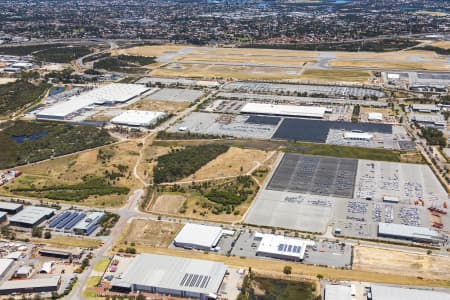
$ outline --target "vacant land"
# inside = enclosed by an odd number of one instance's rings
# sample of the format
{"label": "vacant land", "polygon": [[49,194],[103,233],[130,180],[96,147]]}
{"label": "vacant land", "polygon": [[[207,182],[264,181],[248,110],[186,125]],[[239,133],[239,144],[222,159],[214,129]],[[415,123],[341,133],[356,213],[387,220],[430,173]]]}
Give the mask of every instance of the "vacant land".
{"label": "vacant land", "polygon": [[153,221],[138,219],[134,220],[128,224],[115,246],[116,250],[128,247],[133,243],[138,247],[142,246],[151,248],[156,247],[165,248],[169,246],[176,235],[180,231],[184,224],[173,223],[169,222]]}
{"label": "vacant land", "polygon": [[136,73],[145,73],[147,69],[143,67],[149,65],[155,62],[154,57],[141,56],[127,55],[117,55],[119,56],[114,56],[103,58],[97,61],[93,64],[94,69],[98,69],[105,70],[113,72]]}
{"label": "vacant land", "polygon": [[190,63],[194,62],[211,63],[211,64],[218,63],[223,63],[241,65],[257,65],[266,66],[268,65],[273,66],[302,67],[305,63],[310,62],[316,62],[316,60],[311,58],[305,57],[282,57],[261,55],[253,54],[243,55],[239,56],[234,54],[230,55],[207,55],[198,54],[194,55],[187,55],[182,57],[178,62],[183,63],[183,62]]}
{"label": "vacant land", "polygon": [[39,161],[83,150],[100,146],[114,142],[114,140],[106,130],[101,129],[91,126],[75,126],[58,123],[44,122],[35,122],[15,121],[7,124],[5,129],[0,132],[0,143],[2,146],[2,151],[0,151],[0,168],[6,168]]}
{"label": "vacant land", "polygon": [[387,250],[378,248],[361,246],[356,246],[354,249],[354,263],[353,268],[356,270],[371,270],[375,272],[397,274],[407,276],[414,274],[414,276],[439,280],[450,280],[450,275],[447,270],[450,268],[450,258],[423,254],[414,254],[401,251],[397,251],[392,249]]}
{"label": "vacant land", "polygon": [[172,194],[165,194],[158,196],[154,204],[151,209],[153,211],[158,213],[169,214],[177,214],[183,206],[184,202],[186,201],[186,197],[182,195]]}
{"label": "vacant land", "polygon": [[10,114],[27,105],[37,101],[42,97],[46,91],[50,86],[49,84],[43,83],[39,85],[36,85],[24,80],[12,81],[14,82],[5,83],[0,85],[0,116],[4,116]]}
{"label": "vacant land", "polygon": [[73,60],[80,58],[91,53],[91,49],[86,46],[64,46],[66,47],[47,48],[33,53],[33,56],[37,59],[41,61],[57,63],[69,63]]}
{"label": "vacant land", "polygon": [[437,41],[439,42],[434,42],[433,41],[432,46],[444,49],[450,49],[450,41]]}
{"label": "vacant land", "polygon": [[99,240],[91,239],[84,237],[72,237],[60,235],[55,235],[50,239],[36,239],[34,238],[30,241],[37,244],[48,244],[53,246],[64,247],[76,247],[88,249],[89,248],[96,248],[100,247],[101,241]]}
{"label": "vacant land", "polygon": [[126,109],[136,110],[140,110],[159,111],[171,113],[181,112],[189,106],[189,102],[185,102],[163,101],[157,101],[146,99],[142,99],[126,107]]}
{"label": "vacant land", "polygon": [[353,68],[376,69],[386,69],[390,70],[394,69],[403,70],[418,70],[441,71],[450,71],[450,67],[445,60],[432,62],[398,61],[385,61],[363,60],[354,60],[346,59],[344,60],[334,60],[329,63],[331,67],[348,67]]}
{"label": "vacant land", "polygon": [[183,179],[182,181],[186,181],[212,179],[224,177],[238,176],[246,174],[254,168],[260,165],[273,153],[260,150],[238,148],[236,147],[231,147],[228,151],[220,155],[215,159],[211,161],[193,174]]}
{"label": "vacant land", "polygon": [[11,83],[15,82],[18,79],[16,78],[6,78],[0,77],[0,85]]}
{"label": "vacant land", "polygon": [[[100,149],[92,150],[47,161],[33,165],[17,168],[25,174],[10,184],[3,186],[0,190],[2,194],[18,195],[25,195],[29,197],[39,197],[59,200],[76,201],[86,205],[98,207],[116,207],[122,205],[127,197],[128,189],[134,189],[138,184],[131,172],[138,157],[139,146],[134,142],[127,142],[104,147]],[[90,184],[91,179],[101,180],[100,184],[94,181]]]}
{"label": "vacant land", "polygon": [[144,146],[142,158],[139,165],[137,169],[138,173],[141,177],[141,178],[145,178],[147,182],[151,182],[153,179],[153,171],[157,163],[157,158],[168,153],[171,149],[169,147],[148,145],[148,144]]}
{"label": "vacant land", "polygon": [[0,47],[0,54],[9,55],[23,56],[31,54],[35,52],[54,48],[64,47],[66,45],[61,43],[60,43],[57,43],[53,44],[42,44],[38,45],[16,46],[8,46]]}
{"label": "vacant land", "polygon": [[307,69],[302,72],[301,79],[305,80],[316,81],[347,82],[359,82],[363,83],[369,81],[367,80],[371,77],[371,73],[367,71],[349,70],[331,70],[311,69]]}

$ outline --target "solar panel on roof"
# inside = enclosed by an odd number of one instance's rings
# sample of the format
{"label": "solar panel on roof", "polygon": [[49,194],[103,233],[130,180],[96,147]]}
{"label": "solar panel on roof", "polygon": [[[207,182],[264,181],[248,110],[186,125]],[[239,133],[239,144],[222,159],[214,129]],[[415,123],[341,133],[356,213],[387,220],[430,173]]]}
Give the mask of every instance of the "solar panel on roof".
{"label": "solar panel on roof", "polygon": [[70,221],[64,228],[65,230],[69,230],[71,229],[87,215],[83,213],[80,214]]}
{"label": "solar panel on roof", "polygon": [[50,228],[53,228],[54,227],[65,218],[71,214],[71,212],[67,211],[61,214],[50,222],[49,225]]}
{"label": "solar panel on roof", "polygon": [[284,245],[285,244],[279,244],[278,247],[278,251],[283,251]]}
{"label": "solar panel on roof", "polygon": [[98,228],[98,225],[96,225],[90,228],[86,231],[86,235],[89,235],[93,232]]}

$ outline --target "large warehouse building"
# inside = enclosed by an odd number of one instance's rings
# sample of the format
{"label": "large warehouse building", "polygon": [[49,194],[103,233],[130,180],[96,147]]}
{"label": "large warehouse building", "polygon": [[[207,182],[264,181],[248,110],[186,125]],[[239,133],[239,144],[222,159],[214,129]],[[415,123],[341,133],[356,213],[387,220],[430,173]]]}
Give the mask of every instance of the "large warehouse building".
{"label": "large warehouse building", "polygon": [[199,299],[213,299],[217,298],[218,292],[227,271],[224,263],[168,256],[151,254],[139,254],[132,262],[123,275],[121,279],[114,279],[111,283],[113,291],[118,291],[126,293],[133,292],[145,292]]}
{"label": "large warehouse building", "polygon": [[[428,290],[424,290],[405,288],[386,286],[375,285],[371,287],[371,291],[368,295],[368,300],[398,300],[402,299],[413,300],[426,300],[430,299],[435,300],[450,300],[450,294],[442,292]],[[325,299],[328,300],[328,298]]]}
{"label": "large warehouse building", "polygon": [[40,119],[50,119],[63,120],[75,115],[77,113],[94,105],[109,105],[119,103],[124,103],[144,93],[150,89],[142,85],[130,84],[122,84],[116,83],[100,87],[94,89],[72,97],[67,101],[59,102],[52,106],[44,109],[37,113],[36,117]]}
{"label": "large warehouse building", "polygon": [[258,236],[261,240],[256,253],[257,256],[263,256],[280,259],[296,261],[301,261],[304,259],[306,247],[309,245],[313,245],[315,243],[312,241],[308,241],[300,239],[287,237],[278,235],[268,234],[259,234]]}
{"label": "large warehouse building", "polygon": [[0,278],[4,279],[3,278],[13,265],[14,264],[14,260],[13,259],[5,258],[0,258]]}
{"label": "large warehouse building", "polygon": [[147,126],[154,124],[159,120],[165,117],[166,113],[162,112],[150,111],[128,110],[111,119],[111,123],[119,125],[134,126],[134,127]]}
{"label": "large warehouse building", "polygon": [[413,226],[391,223],[378,223],[378,236],[382,237],[408,240],[420,242],[434,243],[438,243],[442,239],[437,231],[429,229],[425,227]]}
{"label": "large warehouse building", "polygon": [[326,107],[310,106],[282,105],[256,103],[246,103],[242,108],[240,112],[246,114],[258,114],[269,115],[290,116],[294,117],[315,118],[320,119],[324,118],[326,111]]}
{"label": "large warehouse building", "polygon": [[15,215],[9,218],[10,225],[15,226],[31,228],[38,225],[44,221],[49,219],[55,214],[55,210],[50,208],[35,206],[27,206],[21,211]]}
{"label": "large warehouse building", "polygon": [[216,226],[209,226],[198,224],[191,223],[187,223],[176,236],[173,242],[175,246],[190,249],[196,249],[208,251],[214,250],[219,242],[222,236],[228,234],[234,234],[234,232],[224,230],[220,227]]}
{"label": "large warehouse building", "polygon": [[9,214],[15,214],[22,210],[23,208],[23,204],[14,203],[8,202],[0,202],[0,211],[5,212]]}
{"label": "large warehouse building", "polygon": [[11,295],[16,293],[19,294],[33,293],[50,292],[56,292],[58,289],[62,278],[58,275],[47,278],[28,279],[22,280],[17,280],[7,281],[3,282],[0,286],[0,295]]}

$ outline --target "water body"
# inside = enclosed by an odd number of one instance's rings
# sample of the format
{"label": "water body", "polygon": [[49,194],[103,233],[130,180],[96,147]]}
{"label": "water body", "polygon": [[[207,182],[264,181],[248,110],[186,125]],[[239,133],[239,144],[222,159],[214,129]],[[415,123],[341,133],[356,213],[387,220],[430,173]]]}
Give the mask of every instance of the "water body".
{"label": "water body", "polygon": [[44,129],[39,133],[31,135],[13,136],[12,135],[12,139],[16,142],[20,144],[24,143],[26,141],[31,140],[35,140],[39,139],[48,135],[48,132]]}

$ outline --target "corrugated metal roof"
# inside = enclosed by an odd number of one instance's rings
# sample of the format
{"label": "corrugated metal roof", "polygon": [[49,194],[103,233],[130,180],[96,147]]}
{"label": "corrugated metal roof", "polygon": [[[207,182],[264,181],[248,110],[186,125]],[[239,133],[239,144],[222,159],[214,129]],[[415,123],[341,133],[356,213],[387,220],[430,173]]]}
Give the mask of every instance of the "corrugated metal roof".
{"label": "corrugated metal roof", "polygon": [[174,239],[175,243],[182,244],[190,244],[197,245],[203,247],[207,247],[211,248],[215,246],[215,245],[223,234],[223,228],[216,226],[210,226],[198,224],[191,223],[187,223],[181,230]]}
{"label": "corrugated metal roof", "polygon": [[308,117],[319,118],[323,118],[326,111],[326,107],[310,106],[282,105],[278,105],[258,103],[246,103],[242,108],[240,112],[242,113],[265,114],[277,115],[294,116]]}
{"label": "corrugated metal roof", "polygon": [[7,202],[0,202],[0,208],[8,210],[15,210],[20,208],[24,205],[20,204]]}
{"label": "corrugated metal roof", "polygon": [[14,262],[14,260],[13,259],[5,258],[0,258],[0,276],[1,276],[11,267]]}
{"label": "corrugated metal roof", "polygon": [[114,278],[112,285],[119,286],[136,285],[161,288],[182,291],[206,294],[213,293],[217,293],[219,289],[226,272],[226,268],[223,263],[204,260],[193,259],[151,254],[139,254],[132,262],[120,280]]}
{"label": "corrugated metal roof", "polygon": [[111,123],[116,124],[120,124],[134,126],[147,126],[153,124],[166,115],[166,113],[162,112],[150,111],[128,110],[115,117],[111,121]]}
{"label": "corrugated metal roof", "polygon": [[27,206],[21,211],[15,215],[9,218],[10,222],[18,222],[22,223],[33,224],[45,216],[48,216],[52,214],[56,210],[49,208],[45,207],[33,206]]}
{"label": "corrugated metal roof", "polygon": [[57,286],[60,279],[60,278],[59,274],[58,276],[54,276],[47,278],[42,278],[23,280],[17,280],[7,281],[3,282],[0,286],[0,291],[5,290],[15,290],[19,291],[22,289],[37,288],[42,287]]}
{"label": "corrugated metal roof", "polygon": [[326,285],[325,290],[325,300],[350,300],[352,299],[351,292],[351,288],[350,286],[336,285]]}
{"label": "corrugated metal roof", "polygon": [[437,231],[424,227],[404,225],[403,224],[385,223],[378,223],[378,233],[382,235],[388,235],[397,236],[405,238],[416,239],[420,239],[424,238],[429,239],[439,239],[439,234]]}
{"label": "corrugated metal roof", "polygon": [[414,300],[425,300],[429,299],[438,300],[450,300],[450,294],[447,293],[428,290],[423,290],[415,289],[384,286],[375,285],[371,287],[372,295],[372,300],[397,300],[401,299]]}

